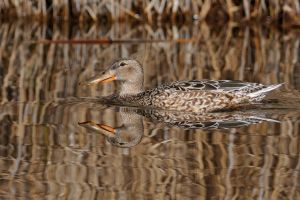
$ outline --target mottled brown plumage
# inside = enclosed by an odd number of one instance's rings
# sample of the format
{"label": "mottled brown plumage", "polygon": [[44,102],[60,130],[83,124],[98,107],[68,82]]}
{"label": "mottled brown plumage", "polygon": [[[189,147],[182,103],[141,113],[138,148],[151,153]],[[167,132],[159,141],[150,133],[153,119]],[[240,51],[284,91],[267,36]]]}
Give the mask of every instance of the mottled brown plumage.
{"label": "mottled brown plumage", "polygon": [[85,83],[88,84],[107,82],[117,80],[121,82],[121,87],[119,93],[103,98],[102,101],[109,103],[122,105],[139,106],[189,112],[208,112],[226,109],[230,109],[238,107],[242,105],[248,105],[254,102],[260,101],[264,98],[266,93],[279,87],[282,84],[266,86],[262,84],[227,80],[221,80],[217,81],[209,80],[183,81],[177,81],[169,84],[165,84],[153,89],[143,91],[143,69],[141,65],[138,61],[130,59],[121,59],[112,64],[110,67],[101,74],[90,79]]}

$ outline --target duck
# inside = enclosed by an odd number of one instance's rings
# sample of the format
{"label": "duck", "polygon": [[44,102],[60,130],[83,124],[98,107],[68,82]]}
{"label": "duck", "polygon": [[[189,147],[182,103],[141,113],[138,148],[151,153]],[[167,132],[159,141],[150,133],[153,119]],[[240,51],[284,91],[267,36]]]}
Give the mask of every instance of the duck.
{"label": "duck", "polygon": [[223,110],[234,109],[249,105],[254,104],[263,100],[267,93],[280,87],[282,84],[265,85],[258,83],[246,82],[234,80],[201,80],[179,81],[164,84],[152,89],[144,90],[144,71],[141,63],[134,59],[123,58],[114,62],[105,70],[101,73],[94,76],[80,83],[80,85],[86,85],[101,84],[116,81],[120,82],[120,89],[114,94],[104,97],[100,100],[103,103],[108,103],[120,105],[143,107],[176,111],[194,112],[199,113],[213,112]]}

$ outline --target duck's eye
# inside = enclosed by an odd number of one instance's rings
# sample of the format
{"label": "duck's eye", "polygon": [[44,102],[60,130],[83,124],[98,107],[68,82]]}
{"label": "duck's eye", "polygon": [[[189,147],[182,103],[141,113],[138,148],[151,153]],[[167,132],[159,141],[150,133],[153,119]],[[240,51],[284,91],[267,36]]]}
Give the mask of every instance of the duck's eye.
{"label": "duck's eye", "polygon": [[122,62],[118,65],[121,66],[125,66],[127,64],[123,62]]}

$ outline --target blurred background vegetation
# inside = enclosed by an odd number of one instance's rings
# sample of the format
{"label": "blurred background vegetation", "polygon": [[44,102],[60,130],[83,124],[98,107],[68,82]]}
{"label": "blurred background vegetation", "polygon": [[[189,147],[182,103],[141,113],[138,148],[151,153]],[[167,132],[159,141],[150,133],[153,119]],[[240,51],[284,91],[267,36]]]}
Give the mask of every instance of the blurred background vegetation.
{"label": "blurred background vegetation", "polygon": [[105,0],[101,1],[95,0],[2,0],[0,4],[0,12],[2,17],[11,19],[11,17],[35,19],[40,21],[48,19],[55,20],[69,20],[82,22],[87,21],[94,21],[101,22],[121,20],[136,20],[141,22],[154,23],[170,22],[179,23],[190,22],[196,20],[205,20],[216,23],[222,23],[228,21],[240,22],[257,21],[265,23],[275,23],[282,22],[284,18],[289,25],[299,25],[300,21],[300,4],[298,0],[186,0],[182,1],[178,0],[147,0],[143,1],[139,0],[135,1],[131,0]]}

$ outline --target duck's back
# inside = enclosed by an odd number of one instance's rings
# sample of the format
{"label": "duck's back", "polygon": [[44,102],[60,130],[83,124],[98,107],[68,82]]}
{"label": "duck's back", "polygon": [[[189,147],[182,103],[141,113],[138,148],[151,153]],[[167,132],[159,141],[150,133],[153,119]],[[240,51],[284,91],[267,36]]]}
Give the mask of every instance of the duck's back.
{"label": "duck's back", "polygon": [[267,92],[281,86],[277,85],[266,86],[261,84],[237,81],[221,80],[219,81],[205,80],[199,81],[177,81],[169,84],[165,84],[153,89],[147,91],[142,94],[143,98],[141,99],[144,105],[154,107],[171,110],[194,112],[204,112],[218,110],[226,108],[227,109],[238,107],[239,105],[261,100]]}

